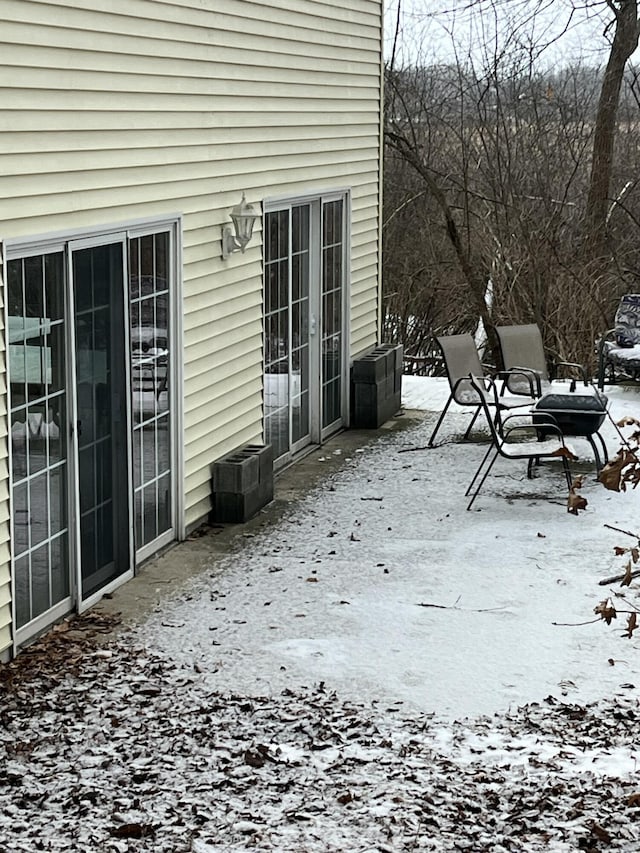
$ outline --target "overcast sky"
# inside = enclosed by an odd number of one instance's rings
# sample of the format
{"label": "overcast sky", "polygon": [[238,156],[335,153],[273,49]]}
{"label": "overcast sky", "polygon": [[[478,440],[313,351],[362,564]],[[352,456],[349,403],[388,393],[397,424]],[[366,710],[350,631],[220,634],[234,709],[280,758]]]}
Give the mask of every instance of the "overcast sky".
{"label": "overcast sky", "polygon": [[608,44],[605,27],[611,16],[605,5],[588,0],[493,0],[484,0],[480,15],[477,8],[469,12],[470,0],[385,0],[386,30],[386,57],[391,58],[399,8],[400,12],[399,36],[396,41],[396,59],[401,63],[414,63],[418,57],[427,62],[450,62],[456,54],[462,60],[470,53],[478,60],[483,46],[494,53],[495,48],[514,48],[519,40],[522,45],[540,47],[547,45],[539,57],[545,64],[557,66],[581,61],[593,65],[599,65],[606,61]]}

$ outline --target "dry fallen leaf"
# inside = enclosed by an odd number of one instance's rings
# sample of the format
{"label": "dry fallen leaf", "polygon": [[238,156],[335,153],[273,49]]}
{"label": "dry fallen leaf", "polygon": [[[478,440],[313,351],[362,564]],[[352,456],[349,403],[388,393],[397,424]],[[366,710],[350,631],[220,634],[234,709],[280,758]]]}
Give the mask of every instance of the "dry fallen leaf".
{"label": "dry fallen leaf", "polygon": [[635,612],[628,615],[627,621],[627,627],[626,631],[622,634],[623,637],[631,639],[633,635],[634,630],[638,627],[637,622],[637,616]]}
{"label": "dry fallen leaf", "polygon": [[608,599],[601,601],[594,609],[594,613],[597,615],[609,625],[611,624],[611,621],[617,617],[617,613],[612,601],[609,597]]}
{"label": "dry fallen leaf", "polygon": [[623,449],[611,460],[603,467],[598,475],[598,480],[603,486],[609,490],[618,491],[625,490],[625,484],[623,476],[623,472],[626,467],[636,461],[635,455],[630,451]]}
{"label": "dry fallen leaf", "polygon": [[620,584],[622,586],[630,586],[632,579],[632,563],[629,559],[625,567],[625,573],[623,578]]}
{"label": "dry fallen leaf", "polygon": [[130,823],[117,826],[110,829],[110,833],[113,837],[122,838],[130,838],[141,839],[155,836],[155,827],[151,824],[137,823]]}
{"label": "dry fallen leaf", "polygon": [[571,461],[577,461],[578,458],[570,449],[563,445],[553,452],[549,454],[552,457],[560,458],[564,457]]}
{"label": "dry fallen leaf", "polygon": [[609,844],[614,840],[608,831],[597,823],[593,822],[591,826],[591,830],[592,834],[598,838],[601,842]]}
{"label": "dry fallen leaf", "polygon": [[567,505],[567,511],[575,515],[578,515],[579,511],[583,510],[587,507],[588,503],[586,499],[580,495],[572,491],[568,494]]}

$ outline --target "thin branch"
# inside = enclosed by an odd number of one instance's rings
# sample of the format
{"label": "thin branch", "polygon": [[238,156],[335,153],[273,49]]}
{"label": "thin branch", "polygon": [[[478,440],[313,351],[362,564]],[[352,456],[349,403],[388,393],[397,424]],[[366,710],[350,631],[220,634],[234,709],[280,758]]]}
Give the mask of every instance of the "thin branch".
{"label": "thin branch", "polygon": [[474,608],[463,608],[456,605],[450,606],[428,603],[418,602],[417,606],[426,608],[430,608],[446,610],[452,610],[464,612],[483,613],[487,613],[504,611],[505,607],[485,608],[478,609]]}
{"label": "thin branch", "polygon": [[640,536],[632,532],[621,529],[611,525],[605,523],[604,526],[605,527],[619,533],[630,536],[639,541],[640,541]]}
{"label": "thin branch", "polygon": [[393,70],[395,66],[395,62],[396,50],[399,37],[401,17],[402,0],[398,0],[397,5],[397,10],[393,44],[391,57],[390,62],[390,69]]}
{"label": "thin branch", "polygon": [[[598,582],[600,586],[608,585],[612,583],[615,583],[624,579],[627,577],[627,573],[625,571],[624,573],[614,576],[603,579]],[[628,577],[633,578],[640,576],[640,570],[635,570],[628,575]]]}

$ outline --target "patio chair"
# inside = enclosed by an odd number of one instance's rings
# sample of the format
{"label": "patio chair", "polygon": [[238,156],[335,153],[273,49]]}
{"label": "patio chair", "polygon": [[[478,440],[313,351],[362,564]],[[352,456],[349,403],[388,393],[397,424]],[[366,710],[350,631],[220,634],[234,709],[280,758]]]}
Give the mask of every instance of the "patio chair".
{"label": "patio chair", "polygon": [[640,381],[640,294],[625,294],[621,298],[615,314],[615,326],[603,334],[597,343],[598,355],[598,387],[603,390],[606,378],[611,385],[621,380]]}
{"label": "patio chair", "polygon": [[[475,343],[471,335],[467,333],[454,335],[436,337],[437,343],[441,350],[446,370],[450,391],[446,404],[440,415],[427,445],[432,448],[436,436],[452,402],[474,410],[471,420],[462,439],[467,440],[476,421],[483,408],[477,391],[471,387],[469,375],[482,376],[486,371],[481,363]],[[523,401],[521,397],[515,399],[502,396],[497,404],[492,399],[486,400],[489,406],[495,405],[501,410],[516,408],[531,405],[533,400]]]}
{"label": "patio chair", "polygon": [[[499,396],[496,383],[492,378],[471,376],[469,380],[471,386],[477,393],[489,425],[492,440],[464,495],[471,496],[466,510],[470,510],[498,457],[517,461],[527,460],[527,478],[532,478],[534,468],[544,460],[561,460],[567,488],[571,490],[572,482],[569,459],[577,459],[572,450],[565,444],[561,429],[550,419],[545,423],[542,414],[536,415],[536,422],[533,417],[522,413],[501,418],[501,411],[498,406]],[[497,417],[492,419],[488,400],[493,398]]]}
{"label": "patio chair", "polygon": [[[497,326],[496,331],[501,349],[504,369],[508,371],[502,390],[507,390],[512,394],[532,394],[532,384],[535,397],[539,397],[550,389],[550,376],[541,333],[537,324]],[[589,385],[588,375],[585,367],[576,363],[558,361],[553,364],[553,374],[561,367],[569,368],[582,379],[585,385]],[[572,389],[576,387],[574,375]]]}

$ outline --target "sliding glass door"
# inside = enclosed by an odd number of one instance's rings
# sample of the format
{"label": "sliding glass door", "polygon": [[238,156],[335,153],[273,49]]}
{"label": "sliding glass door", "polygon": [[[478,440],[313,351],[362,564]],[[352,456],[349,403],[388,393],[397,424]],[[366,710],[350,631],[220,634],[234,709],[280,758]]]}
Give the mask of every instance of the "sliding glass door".
{"label": "sliding glass door", "polygon": [[285,460],[312,441],[318,443],[342,424],[345,404],[345,263],[345,237],[344,196],[333,198],[322,198],[298,204],[279,205],[265,214],[264,305],[264,399],[265,441],[273,446],[275,460]]}
{"label": "sliding glass door", "polygon": [[310,333],[316,330],[310,328],[310,205],[301,205],[266,215],[265,300],[265,354],[264,399],[266,442],[273,444],[275,459],[310,443]]}
{"label": "sliding glass door", "polygon": [[125,272],[124,258],[125,242],[71,249],[71,258],[75,332],[76,418],[80,560],[80,599],[84,601],[131,569],[130,548],[129,450],[128,387],[126,368],[124,288]]}
{"label": "sliding glass door", "polygon": [[175,229],[170,226],[60,243],[36,253],[23,252],[7,256],[7,335],[10,413],[13,601],[16,645],[20,644],[75,607],[85,607],[133,573],[134,565],[176,538],[175,455],[171,333],[172,284],[175,280]]}

